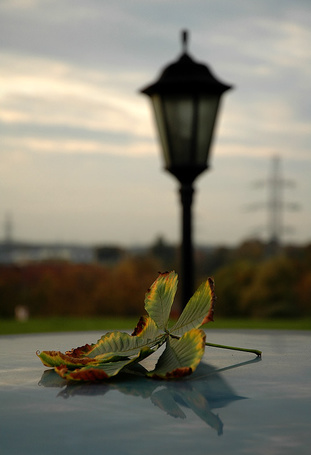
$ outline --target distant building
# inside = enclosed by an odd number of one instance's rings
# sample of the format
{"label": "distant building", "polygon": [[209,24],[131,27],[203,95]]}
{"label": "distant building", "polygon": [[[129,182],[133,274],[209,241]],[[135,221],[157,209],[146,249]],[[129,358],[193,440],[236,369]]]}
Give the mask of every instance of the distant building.
{"label": "distant building", "polygon": [[0,264],[18,264],[36,261],[57,260],[63,260],[75,263],[89,263],[94,262],[95,258],[94,248],[76,245],[56,244],[37,244],[13,242],[9,243],[5,242],[0,244]]}

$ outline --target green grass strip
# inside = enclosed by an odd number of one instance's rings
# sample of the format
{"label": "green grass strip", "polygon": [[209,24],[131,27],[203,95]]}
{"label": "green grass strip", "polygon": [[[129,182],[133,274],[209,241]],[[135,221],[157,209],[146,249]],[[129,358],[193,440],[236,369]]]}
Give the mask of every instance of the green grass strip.
{"label": "green grass strip", "polygon": [[0,319],[0,335],[11,334],[43,333],[54,332],[90,331],[123,330],[130,330],[135,328],[139,318],[113,318],[109,317],[105,318],[91,318],[57,317],[53,317],[49,318],[32,318],[26,321],[16,321],[13,319]]}
{"label": "green grass strip", "polygon": [[[0,319],[0,335],[15,334],[37,333],[56,332],[85,331],[127,330],[134,330],[139,318],[113,317],[84,318],[64,317],[52,317],[50,318],[31,318],[27,321],[23,322],[17,321],[13,319]],[[218,319],[204,326],[207,330],[220,329],[251,329],[274,330],[311,330],[311,318],[306,318],[302,319],[274,319],[264,320],[242,319]]]}

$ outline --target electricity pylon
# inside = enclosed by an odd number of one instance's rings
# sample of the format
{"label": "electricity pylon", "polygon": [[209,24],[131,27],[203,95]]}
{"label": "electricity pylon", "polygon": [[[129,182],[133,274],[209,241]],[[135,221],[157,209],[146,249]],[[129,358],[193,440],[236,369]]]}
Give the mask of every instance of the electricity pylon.
{"label": "electricity pylon", "polygon": [[7,244],[11,244],[13,239],[13,222],[10,214],[8,212],[4,221],[4,242]]}
{"label": "electricity pylon", "polygon": [[283,191],[285,187],[294,187],[295,183],[291,180],[285,179],[282,177],[281,166],[281,160],[279,156],[273,156],[272,159],[271,173],[268,179],[255,182],[254,185],[257,189],[264,186],[268,188],[266,204],[255,204],[248,208],[252,210],[263,207],[267,210],[267,222],[268,242],[276,251],[280,246],[282,237],[286,231],[293,231],[292,227],[286,226],[284,223],[284,210],[298,210],[300,206],[296,203],[289,203],[285,202],[284,193]]}

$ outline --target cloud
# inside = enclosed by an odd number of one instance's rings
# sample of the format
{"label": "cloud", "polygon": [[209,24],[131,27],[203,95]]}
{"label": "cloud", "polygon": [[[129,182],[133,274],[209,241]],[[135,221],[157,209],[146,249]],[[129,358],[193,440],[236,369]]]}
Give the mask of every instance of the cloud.
{"label": "cloud", "polygon": [[3,11],[9,10],[13,10],[13,11],[22,9],[23,10],[32,9],[37,6],[41,3],[46,3],[50,0],[2,0],[1,5],[1,9],[5,10]]}
{"label": "cloud", "polygon": [[[179,34],[181,28],[188,27],[191,31],[189,51],[199,61],[207,62],[219,78],[234,85],[235,89],[224,96],[211,156],[211,166],[216,169],[199,182],[201,192],[198,198],[198,239],[203,243],[223,238],[235,240],[243,236],[245,229],[237,216],[232,223],[229,216],[234,206],[236,211],[247,194],[246,185],[258,173],[262,162],[267,166],[272,155],[279,153],[296,171],[305,194],[300,194],[304,206],[308,206],[310,171],[311,110],[308,95],[311,83],[311,32],[309,28],[311,13],[308,2],[300,0],[293,4],[289,1],[234,2],[232,7],[224,0],[165,1],[149,2],[143,0],[91,1],[77,0],[11,0],[1,2],[0,103],[1,140],[0,185],[6,206],[24,215],[21,222],[28,235],[39,235],[27,213],[39,222],[39,218],[50,220],[41,236],[48,235],[48,226],[58,223],[54,228],[70,238],[73,229],[78,239],[86,238],[88,229],[93,238],[99,239],[105,223],[105,238],[123,236],[128,239],[132,235],[123,231],[125,226],[134,231],[137,222],[137,239],[147,239],[164,231],[170,239],[177,238],[175,181],[162,175],[160,152],[148,99],[139,94],[138,90],[156,78],[163,66],[177,58],[181,49]],[[304,231],[303,238],[308,238],[308,215],[299,215]],[[88,218],[83,228],[77,227],[77,218],[85,212]],[[105,221],[100,218],[99,213],[105,213]]]}
{"label": "cloud", "polygon": [[0,77],[0,95],[2,100],[0,114],[2,124],[3,146],[20,147],[23,139],[23,148],[29,149],[63,153],[69,152],[102,153],[116,151],[120,154],[130,154],[153,153],[152,126],[147,114],[147,106],[137,93],[126,90],[132,80],[137,78],[137,74],[101,73],[50,60],[9,55],[3,54],[2,58],[6,69]]}

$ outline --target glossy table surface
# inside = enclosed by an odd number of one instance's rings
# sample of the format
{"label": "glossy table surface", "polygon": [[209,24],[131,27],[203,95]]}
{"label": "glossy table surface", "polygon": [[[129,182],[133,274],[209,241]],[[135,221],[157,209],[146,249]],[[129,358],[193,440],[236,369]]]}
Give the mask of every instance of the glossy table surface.
{"label": "glossy table surface", "polygon": [[94,384],[67,384],[52,371],[45,368],[35,354],[36,350],[66,350],[87,343],[95,342],[103,334],[93,332],[0,336],[0,453],[4,455],[51,454],[147,454],[241,454],[310,454],[311,440],[311,331],[232,331],[214,329],[206,332],[208,342],[259,349],[264,352],[261,360],[250,354],[207,347],[203,360],[194,374],[185,379],[167,382],[126,376],[106,383]]}

